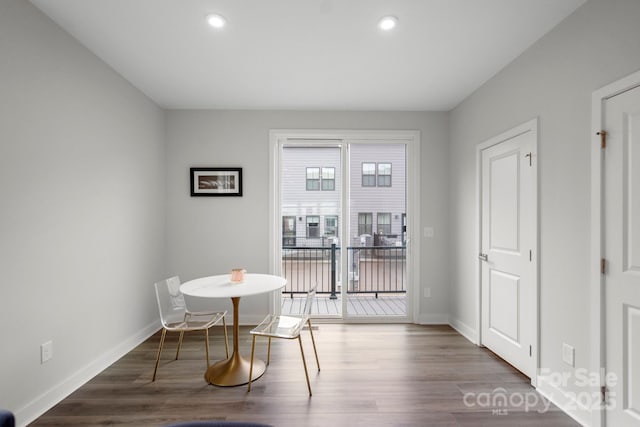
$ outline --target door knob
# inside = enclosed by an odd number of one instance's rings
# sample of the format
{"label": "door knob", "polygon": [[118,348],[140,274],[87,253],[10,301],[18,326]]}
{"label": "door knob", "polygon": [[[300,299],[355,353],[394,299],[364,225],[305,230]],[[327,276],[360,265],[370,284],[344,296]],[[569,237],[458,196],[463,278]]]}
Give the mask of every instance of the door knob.
{"label": "door knob", "polygon": [[479,259],[483,261],[488,261],[488,255],[483,253],[480,253],[478,256]]}

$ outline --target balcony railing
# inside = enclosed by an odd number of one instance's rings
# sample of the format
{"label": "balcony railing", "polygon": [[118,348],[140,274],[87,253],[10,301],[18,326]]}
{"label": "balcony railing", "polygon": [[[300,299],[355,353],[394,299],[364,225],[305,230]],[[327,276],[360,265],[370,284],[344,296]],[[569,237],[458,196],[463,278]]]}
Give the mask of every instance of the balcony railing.
{"label": "balcony railing", "polygon": [[[406,293],[406,246],[361,246],[359,247],[347,247],[348,255],[347,294],[373,294],[377,297],[381,293]],[[336,298],[341,291],[341,277],[340,258],[341,248],[333,244],[329,246],[306,247],[294,246],[284,246],[282,257],[282,272],[288,282],[282,293],[291,295],[305,293],[311,283],[317,284],[317,292],[323,294],[330,294],[331,298]]]}

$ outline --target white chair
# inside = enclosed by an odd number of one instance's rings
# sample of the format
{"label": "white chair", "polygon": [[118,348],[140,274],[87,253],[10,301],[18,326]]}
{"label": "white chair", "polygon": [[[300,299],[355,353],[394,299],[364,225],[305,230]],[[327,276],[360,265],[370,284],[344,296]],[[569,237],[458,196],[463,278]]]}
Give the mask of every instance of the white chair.
{"label": "white chair", "polygon": [[250,367],[248,387],[248,392],[251,391],[253,364],[254,359],[256,336],[268,337],[268,341],[267,366],[270,362],[271,338],[294,339],[298,339],[309,393],[310,397],[312,394],[302,342],[301,337],[301,331],[306,323],[310,333],[318,369],[320,372],[320,366],[311,323],[310,318],[311,310],[316,293],[316,286],[314,286],[308,291],[302,315],[298,316],[282,316],[268,315],[258,326],[251,330],[252,340],[251,360]]}
{"label": "white chair", "polygon": [[175,359],[178,359],[185,331],[204,331],[205,335],[206,355],[207,369],[210,365],[209,350],[209,328],[217,324],[222,320],[225,338],[226,356],[228,359],[229,355],[228,338],[225,317],[227,311],[217,312],[191,312],[187,309],[183,294],[179,291],[180,281],[179,277],[175,276],[155,283],[155,287],[160,317],[163,329],[158,350],[152,381],[155,381],[158,367],[167,331],[171,331],[180,332],[179,340]]}

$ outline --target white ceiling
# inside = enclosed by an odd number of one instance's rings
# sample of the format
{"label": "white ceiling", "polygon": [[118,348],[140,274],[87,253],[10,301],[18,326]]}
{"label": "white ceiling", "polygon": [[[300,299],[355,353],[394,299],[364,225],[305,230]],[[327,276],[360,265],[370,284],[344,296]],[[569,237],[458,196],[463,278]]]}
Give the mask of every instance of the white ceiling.
{"label": "white ceiling", "polygon": [[[582,4],[586,0],[30,0],[41,10],[153,100],[165,108],[351,110],[450,110]],[[399,17],[399,26],[390,33],[382,33],[375,24],[386,13]],[[205,16],[213,11],[228,18],[228,25],[222,32],[206,25]]]}

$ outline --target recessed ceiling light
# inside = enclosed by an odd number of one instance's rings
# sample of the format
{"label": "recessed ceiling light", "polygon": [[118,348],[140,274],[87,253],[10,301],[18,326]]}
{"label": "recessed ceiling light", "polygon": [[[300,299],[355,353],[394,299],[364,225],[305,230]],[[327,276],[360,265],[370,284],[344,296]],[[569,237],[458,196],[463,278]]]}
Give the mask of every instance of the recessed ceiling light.
{"label": "recessed ceiling light", "polygon": [[218,29],[223,28],[226,24],[226,20],[222,15],[216,14],[210,14],[206,16],[207,22],[211,27]]}
{"label": "recessed ceiling light", "polygon": [[379,20],[378,25],[379,28],[384,31],[389,31],[393,29],[397,24],[399,19],[394,16],[385,16]]}

